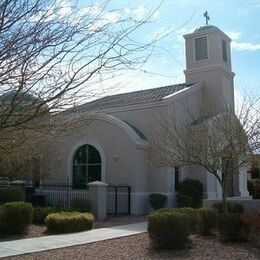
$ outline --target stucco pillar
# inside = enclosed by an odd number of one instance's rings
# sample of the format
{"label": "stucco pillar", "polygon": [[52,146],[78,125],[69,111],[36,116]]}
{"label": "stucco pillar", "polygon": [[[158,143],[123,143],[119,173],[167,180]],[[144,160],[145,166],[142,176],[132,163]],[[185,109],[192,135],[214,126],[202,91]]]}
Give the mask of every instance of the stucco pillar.
{"label": "stucco pillar", "polygon": [[207,198],[210,199],[217,199],[221,198],[221,193],[222,193],[220,184],[219,183],[217,179],[211,172],[207,171],[205,171],[206,177],[206,186]]}
{"label": "stucco pillar", "polygon": [[89,199],[91,203],[92,207],[92,211],[97,221],[98,220],[105,220],[107,216],[107,188],[108,184],[99,181],[95,181],[95,182],[88,183],[87,185],[89,188],[89,192],[88,190],[89,195]]}
{"label": "stucco pillar", "polygon": [[247,170],[245,166],[246,165],[243,165],[239,167],[239,185],[240,197],[243,197],[250,198],[249,193],[247,187]]}

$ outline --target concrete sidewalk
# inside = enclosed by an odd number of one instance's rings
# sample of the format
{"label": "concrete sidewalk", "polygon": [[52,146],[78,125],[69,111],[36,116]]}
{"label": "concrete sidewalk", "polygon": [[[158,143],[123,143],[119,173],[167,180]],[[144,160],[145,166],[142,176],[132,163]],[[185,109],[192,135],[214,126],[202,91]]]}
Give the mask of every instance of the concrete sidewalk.
{"label": "concrete sidewalk", "polygon": [[143,233],[147,231],[147,222],[142,222],[140,223],[125,225],[117,226],[106,228],[94,229],[94,230],[76,233],[57,235],[46,236],[34,238],[23,239],[10,241],[0,242],[0,258],[5,257],[18,255],[36,252],[48,250],[62,248],[70,246],[85,244],[100,241],[132,235]]}

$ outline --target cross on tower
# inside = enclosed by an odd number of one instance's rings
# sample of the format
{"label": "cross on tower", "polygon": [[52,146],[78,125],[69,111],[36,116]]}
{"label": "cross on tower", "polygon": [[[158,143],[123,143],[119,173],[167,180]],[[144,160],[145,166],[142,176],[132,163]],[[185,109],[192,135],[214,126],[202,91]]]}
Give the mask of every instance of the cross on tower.
{"label": "cross on tower", "polygon": [[209,22],[210,18],[207,11],[203,14],[206,19],[206,25],[208,25],[208,20]]}

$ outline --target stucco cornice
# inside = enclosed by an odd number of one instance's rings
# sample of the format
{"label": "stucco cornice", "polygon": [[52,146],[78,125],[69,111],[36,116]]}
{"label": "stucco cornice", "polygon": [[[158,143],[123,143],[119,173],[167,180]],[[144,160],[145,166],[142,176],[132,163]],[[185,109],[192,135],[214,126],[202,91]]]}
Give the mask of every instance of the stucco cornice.
{"label": "stucco cornice", "polygon": [[235,75],[236,74],[227,69],[222,66],[223,65],[217,64],[217,65],[213,65],[205,67],[196,68],[192,69],[184,70],[185,75],[190,75],[195,73],[202,72],[214,71],[219,70],[229,75],[233,79]]}

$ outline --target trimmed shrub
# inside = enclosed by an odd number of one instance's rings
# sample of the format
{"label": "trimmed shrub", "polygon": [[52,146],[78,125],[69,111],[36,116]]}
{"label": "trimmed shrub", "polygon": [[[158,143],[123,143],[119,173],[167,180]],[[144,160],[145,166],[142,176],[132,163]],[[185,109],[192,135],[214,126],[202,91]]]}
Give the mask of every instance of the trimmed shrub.
{"label": "trimmed shrub", "polygon": [[[233,203],[227,202],[227,211],[230,213],[238,213],[243,214],[244,212],[244,206],[241,204],[237,203]],[[221,202],[216,202],[218,203],[213,203],[212,206],[215,210],[217,210],[218,213],[221,214],[223,213],[223,206]]]}
{"label": "trimmed shrub", "polygon": [[233,213],[229,213],[225,215],[223,214],[218,216],[218,227],[220,239],[224,242],[242,241],[246,241],[248,237],[250,232],[250,228],[246,221],[244,220],[244,216],[240,214]]}
{"label": "trimmed shrub", "polygon": [[155,210],[157,210],[163,208],[167,200],[167,196],[159,193],[151,193],[149,196],[149,200],[151,207]]}
{"label": "trimmed shrub", "polygon": [[251,215],[247,215],[243,217],[243,221],[245,222],[250,229],[250,233],[248,239],[253,246],[256,247],[260,248],[260,238],[259,240],[260,234],[260,213],[258,213]]}
{"label": "trimmed shrub", "polygon": [[190,218],[190,227],[191,233],[199,233],[201,229],[201,221],[198,210],[193,208],[183,207],[185,208],[179,208],[175,210],[178,211],[178,212],[187,214]]}
{"label": "trimmed shrub", "polygon": [[72,209],[79,212],[90,212],[92,207],[90,200],[86,199],[79,198],[75,198],[71,200],[71,209]]}
{"label": "trimmed shrub", "polygon": [[203,235],[210,235],[211,233],[211,229],[216,227],[217,217],[217,212],[215,209],[211,208],[200,208],[202,209],[198,209],[198,211],[201,221],[201,228],[200,233]]}
{"label": "trimmed shrub", "polygon": [[7,202],[19,201],[23,201],[25,196],[24,190],[20,187],[0,187],[0,204],[3,204]]}
{"label": "trimmed shrub", "polygon": [[20,202],[9,202],[1,206],[0,221],[0,230],[2,233],[9,234],[20,234],[25,233],[30,224],[32,223],[33,211],[32,205],[30,203]]}
{"label": "trimmed shrub", "polygon": [[54,233],[65,233],[78,232],[92,229],[94,221],[94,216],[90,213],[68,212],[59,212],[61,213],[57,213],[49,214],[46,218],[46,223],[48,231]]}
{"label": "trimmed shrub", "polygon": [[36,207],[34,208],[33,209],[33,223],[37,224],[41,224],[45,223],[45,220],[47,216],[48,215],[52,213],[58,212],[62,210],[56,209],[58,208],[48,207]]}
{"label": "trimmed shrub", "polygon": [[244,214],[244,206],[242,204],[236,203],[231,203],[230,208],[230,212],[233,213]]}
{"label": "trimmed shrub", "polygon": [[254,185],[252,180],[247,180],[247,186],[249,194],[249,195],[253,196],[254,190]]}
{"label": "trimmed shrub", "polygon": [[178,189],[178,193],[176,197],[177,199],[177,203],[178,207],[187,207],[198,208],[202,205],[203,187],[202,183],[199,180],[187,179],[182,182],[179,185]]}
{"label": "trimmed shrub", "polygon": [[[219,214],[222,214],[223,212],[223,206],[221,202],[215,202],[217,203],[213,203],[211,206],[212,208],[216,210]],[[229,206],[228,207],[229,203],[227,203],[227,204],[227,209]]]}
{"label": "trimmed shrub", "polygon": [[249,193],[253,198],[254,199],[260,199],[260,180],[248,180],[248,189]]}
{"label": "trimmed shrub", "polygon": [[154,211],[153,213],[148,216],[148,232],[149,236],[152,246],[157,248],[172,249],[179,249],[184,248],[188,241],[188,238],[190,234],[190,230],[189,226],[190,220],[189,216],[187,214],[181,213],[173,209],[163,209],[158,211]]}

